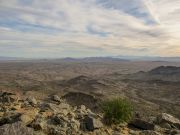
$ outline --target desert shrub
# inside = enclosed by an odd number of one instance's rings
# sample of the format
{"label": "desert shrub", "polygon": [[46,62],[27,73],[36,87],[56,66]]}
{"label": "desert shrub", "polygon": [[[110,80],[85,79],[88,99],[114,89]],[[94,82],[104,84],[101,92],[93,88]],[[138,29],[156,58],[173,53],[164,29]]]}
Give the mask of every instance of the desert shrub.
{"label": "desert shrub", "polygon": [[103,102],[102,105],[102,110],[104,114],[104,119],[105,123],[109,125],[113,124],[117,124],[125,122],[128,122],[131,118],[133,114],[133,108],[131,104],[128,100],[119,98],[115,98],[115,99],[108,100]]}

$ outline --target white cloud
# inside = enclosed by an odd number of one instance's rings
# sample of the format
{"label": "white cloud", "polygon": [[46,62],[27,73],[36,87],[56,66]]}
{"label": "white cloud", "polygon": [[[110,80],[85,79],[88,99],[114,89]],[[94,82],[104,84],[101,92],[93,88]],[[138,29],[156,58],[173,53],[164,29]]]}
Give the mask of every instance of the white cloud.
{"label": "white cloud", "polygon": [[[72,51],[71,56],[79,56],[79,51],[89,52],[88,55],[91,53],[98,56],[100,51],[103,55],[117,55],[121,54],[126,55],[146,55],[158,55],[169,56],[178,55],[179,51],[175,53],[180,47],[180,4],[179,0],[170,1],[166,0],[134,0],[130,1],[124,0],[55,0],[47,0],[43,1],[35,0],[29,3],[23,2],[19,0],[12,0],[10,3],[9,0],[1,0],[0,7],[0,48],[4,50],[9,47],[18,48],[23,52],[29,52],[29,57],[31,52],[34,57],[34,52],[37,56],[49,56],[53,57],[53,52],[59,52],[65,55]],[[170,51],[166,48],[171,48],[176,51]],[[18,49],[16,55],[20,55]],[[14,54],[16,54],[16,50],[14,50]],[[86,54],[82,52],[82,56]]]}

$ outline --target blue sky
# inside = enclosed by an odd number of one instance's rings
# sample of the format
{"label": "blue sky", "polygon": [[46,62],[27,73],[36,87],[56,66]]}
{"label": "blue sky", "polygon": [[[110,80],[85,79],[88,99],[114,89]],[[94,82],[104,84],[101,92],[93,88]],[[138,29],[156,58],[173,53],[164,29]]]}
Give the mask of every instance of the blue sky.
{"label": "blue sky", "polygon": [[49,58],[66,57],[80,57],[101,56],[120,55],[165,56],[180,56],[180,0],[99,0],[21,0],[0,0],[0,56],[27,57],[35,58],[42,57]]}

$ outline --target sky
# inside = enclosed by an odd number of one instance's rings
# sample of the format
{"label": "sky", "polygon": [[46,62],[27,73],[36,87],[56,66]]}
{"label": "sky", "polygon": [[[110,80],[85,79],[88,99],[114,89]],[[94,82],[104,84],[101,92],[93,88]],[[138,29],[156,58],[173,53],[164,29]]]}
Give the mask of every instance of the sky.
{"label": "sky", "polygon": [[0,56],[16,57],[39,58],[80,57],[111,56],[121,55],[136,56],[164,56],[169,57],[180,56],[180,0],[0,0]]}

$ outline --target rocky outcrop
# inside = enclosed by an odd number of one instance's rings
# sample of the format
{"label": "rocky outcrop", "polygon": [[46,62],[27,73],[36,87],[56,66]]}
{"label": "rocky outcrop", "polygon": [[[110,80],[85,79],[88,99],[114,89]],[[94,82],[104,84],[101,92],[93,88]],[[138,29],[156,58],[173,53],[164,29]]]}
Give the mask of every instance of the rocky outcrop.
{"label": "rocky outcrop", "polygon": [[168,75],[180,74],[180,67],[170,66],[161,66],[159,67],[158,67],[154,69],[153,69],[150,71],[148,72],[151,74]]}
{"label": "rocky outcrop", "polygon": [[63,99],[67,101],[67,103],[71,104],[73,106],[79,106],[83,104],[84,105],[92,110],[96,112],[99,111],[97,107],[99,103],[101,100],[99,98],[95,98],[95,96],[88,94],[80,92],[70,92],[66,94],[63,96]]}
{"label": "rocky outcrop", "polygon": [[[25,134],[29,135],[33,134],[56,135],[67,135],[65,134],[72,135],[85,134],[85,132],[92,131],[97,132],[97,130],[101,130],[99,129],[103,127],[103,125],[101,121],[101,117],[94,113],[83,105],[77,106],[72,106],[67,103],[58,96],[53,94],[52,98],[47,101],[39,101],[33,97],[29,97],[25,100],[12,100],[5,100],[10,98],[13,96],[11,95],[16,96],[15,94],[9,94],[5,93],[1,93],[0,98],[0,105],[6,109],[1,109],[0,118],[0,124],[2,135],[7,135],[9,134],[14,135],[19,134],[17,135]],[[11,110],[11,109],[12,105],[13,107],[18,106],[16,105],[20,106],[15,109]],[[84,123],[85,125],[85,130],[81,128]],[[8,111],[7,113],[7,109],[12,111]],[[7,104],[3,103],[7,102]]]}
{"label": "rocky outcrop", "polygon": [[171,115],[166,113],[163,113],[157,116],[157,123],[164,126],[166,125],[166,127],[169,126],[171,127],[174,126],[180,129],[180,120],[176,118]]}
{"label": "rocky outcrop", "polygon": [[[130,124],[134,126],[133,128],[129,128],[127,124],[122,124],[111,126],[106,126],[103,122],[103,118],[102,114],[95,113],[85,105],[82,104],[78,106],[72,106],[60,97],[54,95],[51,99],[43,101],[38,100],[32,97],[27,98],[26,100],[21,100],[23,99],[18,100],[13,93],[9,94],[1,92],[0,95],[0,104],[1,108],[0,113],[0,135],[128,135],[126,134],[133,135],[177,135],[180,133],[178,128],[179,120],[168,114],[162,114],[157,117],[157,121],[147,121],[143,120],[139,117],[133,120]],[[15,100],[3,100],[10,98],[17,99]],[[164,124],[164,126],[161,125]],[[133,129],[136,128],[136,130]]]}

